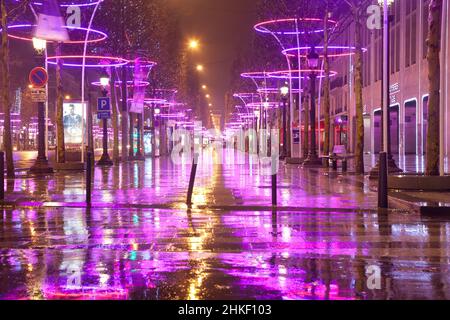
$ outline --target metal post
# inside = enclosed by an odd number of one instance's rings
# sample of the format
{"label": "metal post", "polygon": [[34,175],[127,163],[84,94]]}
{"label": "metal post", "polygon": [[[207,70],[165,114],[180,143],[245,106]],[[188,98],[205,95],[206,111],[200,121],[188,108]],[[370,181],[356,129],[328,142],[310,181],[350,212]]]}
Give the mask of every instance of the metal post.
{"label": "metal post", "polygon": [[87,153],[86,172],[86,201],[87,205],[91,206],[92,188],[92,154],[90,151]]}
{"label": "metal post", "polygon": [[275,173],[271,175],[271,179],[272,183],[271,185],[272,193],[272,206],[277,206],[277,174]]}
{"label": "metal post", "polygon": [[387,158],[387,153],[385,152],[381,152],[379,161],[380,167],[379,177],[378,194],[378,207],[383,209],[387,209],[388,207],[388,179]]}
{"label": "metal post", "polygon": [[4,164],[5,158],[5,154],[2,150],[2,152],[0,152],[0,193],[0,201],[3,201],[5,198],[5,172],[4,174],[5,168],[5,162]]}
{"label": "metal post", "polygon": [[53,173],[53,168],[50,167],[45,152],[45,144],[46,146],[45,139],[45,102],[39,102],[38,105],[38,156],[34,165],[30,170],[31,173],[42,174],[46,174]]}
{"label": "metal post", "polygon": [[189,207],[192,206],[192,198],[194,187],[197,169],[198,165],[199,155],[198,153],[195,153],[191,170],[190,180],[189,183],[187,199],[187,204]]}

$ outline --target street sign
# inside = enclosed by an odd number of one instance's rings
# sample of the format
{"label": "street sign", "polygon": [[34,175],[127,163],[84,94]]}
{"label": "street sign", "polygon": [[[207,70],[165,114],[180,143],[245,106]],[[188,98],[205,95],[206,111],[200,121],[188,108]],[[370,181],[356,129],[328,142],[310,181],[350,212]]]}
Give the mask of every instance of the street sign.
{"label": "street sign", "polygon": [[29,75],[29,80],[31,85],[36,88],[41,88],[45,87],[48,82],[48,75],[47,70],[41,67],[37,67],[33,69],[32,69]]}
{"label": "street sign", "polygon": [[32,102],[37,103],[43,103],[47,101],[47,93],[45,88],[32,88],[31,91],[31,96]]}
{"label": "street sign", "polygon": [[98,112],[104,111],[102,112],[109,111],[107,112],[111,111],[111,107],[110,98],[106,97],[103,97],[98,99],[98,109],[97,107]]}
{"label": "street sign", "polygon": [[293,129],[293,143],[296,144],[300,144],[300,130],[298,129]]}
{"label": "street sign", "polygon": [[98,111],[97,116],[98,119],[101,120],[107,119],[105,120],[111,119],[111,112],[109,111]]}

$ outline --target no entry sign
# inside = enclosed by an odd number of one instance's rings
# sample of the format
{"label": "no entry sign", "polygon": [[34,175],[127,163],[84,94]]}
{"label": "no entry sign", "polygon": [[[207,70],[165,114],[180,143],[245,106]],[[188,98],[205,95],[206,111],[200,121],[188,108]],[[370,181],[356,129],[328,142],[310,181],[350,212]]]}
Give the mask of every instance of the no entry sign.
{"label": "no entry sign", "polygon": [[48,74],[46,70],[44,68],[40,67],[36,67],[30,72],[29,76],[29,80],[32,86],[38,88],[40,88],[45,87],[48,82]]}

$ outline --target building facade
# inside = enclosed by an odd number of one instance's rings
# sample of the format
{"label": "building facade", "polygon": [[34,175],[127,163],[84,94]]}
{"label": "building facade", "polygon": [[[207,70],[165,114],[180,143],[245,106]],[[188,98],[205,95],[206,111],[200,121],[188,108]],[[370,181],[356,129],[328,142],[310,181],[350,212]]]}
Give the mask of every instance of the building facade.
{"label": "building facade", "polygon": [[[408,155],[423,156],[426,150],[427,115],[428,109],[428,67],[426,57],[427,53],[428,17],[428,0],[396,0],[391,8],[390,37],[390,114],[391,128],[390,135],[393,155],[401,157]],[[365,138],[365,152],[369,154],[377,154],[381,148],[381,141],[382,53],[383,47],[382,30],[364,28],[363,33],[364,47],[368,50],[364,53],[363,62],[363,94]],[[353,56],[336,59],[332,63],[332,69],[338,72],[338,76],[331,81],[332,140],[334,144],[345,144],[350,151],[354,150],[356,132],[355,127],[355,111],[353,61]],[[443,41],[442,46],[442,64],[445,69],[444,83],[446,90],[444,90],[445,112],[443,116],[445,120],[445,154],[448,155],[450,138],[448,130],[450,97],[446,94],[450,89],[450,84],[448,80],[448,62],[450,58],[448,47],[448,41]],[[347,34],[343,34],[338,41],[342,44],[351,46],[354,42],[354,25]],[[448,13],[443,25],[448,31]]]}

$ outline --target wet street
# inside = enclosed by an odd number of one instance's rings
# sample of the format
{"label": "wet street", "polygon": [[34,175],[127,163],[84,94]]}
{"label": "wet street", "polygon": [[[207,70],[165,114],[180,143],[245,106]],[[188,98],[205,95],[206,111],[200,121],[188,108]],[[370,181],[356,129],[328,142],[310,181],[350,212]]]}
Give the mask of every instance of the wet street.
{"label": "wet street", "polygon": [[[331,173],[322,169],[301,169],[296,166],[280,166],[278,178],[279,209],[271,209],[270,175],[252,159],[226,154],[222,155],[204,153],[200,161],[191,211],[184,205],[191,166],[188,158],[179,166],[164,158],[133,163],[108,169],[96,168],[92,209],[83,207],[85,183],[83,173],[57,173],[48,180],[25,175],[8,182],[7,198],[16,204],[0,211],[0,299],[233,299],[450,299],[449,246],[450,218],[424,218],[412,212],[396,210],[379,213],[375,210],[377,197],[368,180],[359,180],[350,174]],[[370,287],[370,272],[380,269],[377,288]]]}

